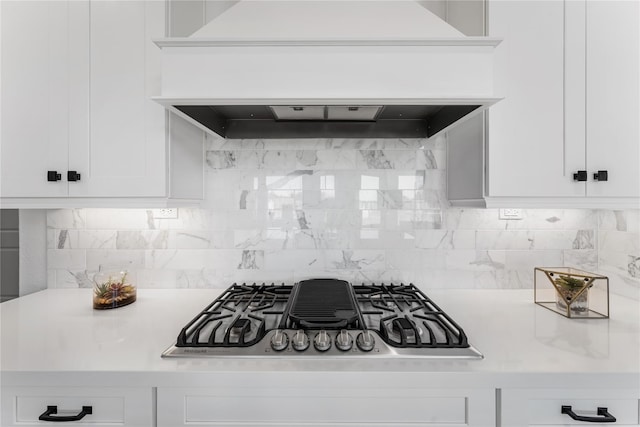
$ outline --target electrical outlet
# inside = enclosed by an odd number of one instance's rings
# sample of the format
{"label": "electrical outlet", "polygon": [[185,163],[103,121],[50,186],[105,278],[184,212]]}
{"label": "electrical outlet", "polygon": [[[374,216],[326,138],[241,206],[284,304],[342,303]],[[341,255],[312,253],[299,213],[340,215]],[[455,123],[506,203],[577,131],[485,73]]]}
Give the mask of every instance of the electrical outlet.
{"label": "electrical outlet", "polygon": [[174,219],[178,218],[178,209],[176,208],[161,208],[159,209],[154,209],[153,211],[153,215],[154,219]]}
{"label": "electrical outlet", "polygon": [[506,208],[508,209],[499,209],[499,219],[504,220],[519,220],[523,219],[522,209],[510,208]]}

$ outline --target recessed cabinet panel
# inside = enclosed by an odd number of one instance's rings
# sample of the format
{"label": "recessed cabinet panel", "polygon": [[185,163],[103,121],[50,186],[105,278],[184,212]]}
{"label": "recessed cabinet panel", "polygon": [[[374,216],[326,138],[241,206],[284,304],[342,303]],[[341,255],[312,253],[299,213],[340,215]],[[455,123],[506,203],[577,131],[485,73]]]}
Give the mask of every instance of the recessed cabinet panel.
{"label": "recessed cabinet panel", "polygon": [[[601,388],[599,389],[504,389],[501,393],[501,411],[502,425],[512,427],[536,425],[548,425],[552,426],[565,425],[616,425],[637,426],[639,422],[638,390],[612,389]],[[570,406],[572,411],[578,416],[584,416],[594,418],[599,421],[604,420],[606,416],[598,414],[598,407],[607,408],[607,412],[617,419],[615,423],[595,422],[589,422],[573,420],[570,415],[562,413],[562,406]]]}
{"label": "recessed cabinet panel", "polygon": [[164,2],[116,1],[95,1],[91,3],[89,60],[90,68],[90,98],[89,108],[90,124],[89,141],[70,148],[70,163],[88,164],[81,183],[70,185],[70,196],[114,197],[133,196],[165,196],[165,159],[164,110],[149,99],[159,88],[159,49],[153,49],[151,38],[164,36]]}
{"label": "recessed cabinet panel", "polygon": [[[91,426],[153,426],[153,419],[152,392],[151,388],[130,388],[108,387],[89,388],[85,387],[8,387],[3,389],[2,404],[3,410],[0,421],[2,427],[21,426],[40,426],[46,424],[56,425]],[[80,415],[80,419],[76,421],[61,422],[53,420],[59,417]],[[90,407],[89,414],[81,414],[83,407]],[[38,420],[43,414],[51,420]],[[52,412],[47,410],[51,407],[56,407]]]}
{"label": "recessed cabinet panel", "polygon": [[[636,1],[586,1],[586,26],[587,30],[586,51],[587,77],[586,94],[587,101],[586,116],[587,142],[587,167],[590,183],[587,188],[587,195],[592,196],[623,197],[640,197],[640,7],[640,3]],[[607,182],[595,181],[593,174],[600,170],[608,170]]]}
{"label": "recessed cabinet panel", "polygon": [[181,388],[158,388],[158,427],[174,427],[192,425],[227,426],[231,425],[244,426],[276,425],[280,426],[321,425],[379,426],[386,427],[405,425],[450,425],[487,426],[495,423],[492,411],[486,409],[495,406],[493,390],[457,390],[403,388],[395,389],[379,389],[348,387],[343,389],[314,387],[292,388],[265,388],[253,387],[249,389]]}
{"label": "recessed cabinet panel", "polygon": [[561,179],[569,176],[570,171],[565,169],[565,157],[563,118],[563,53],[564,10],[563,2],[541,1],[490,1],[488,8],[488,25],[490,36],[503,37],[504,41],[495,49],[495,89],[497,94],[506,98],[490,108],[488,115],[488,196],[500,197],[584,196],[585,184],[575,183],[570,179]]}
{"label": "recessed cabinet panel", "polygon": [[47,180],[47,171],[67,172],[67,136],[66,132],[67,100],[64,89],[67,83],[67,5],[63,2],[32,2],[4,1],[0,3],[1,13],[1,23],[2,87],[0,91],[2,117],[0,129],[2,142],[0,156],[1,160],[0,197],[53,197],[67,195],[67,185],[64,181],[51,182]]}

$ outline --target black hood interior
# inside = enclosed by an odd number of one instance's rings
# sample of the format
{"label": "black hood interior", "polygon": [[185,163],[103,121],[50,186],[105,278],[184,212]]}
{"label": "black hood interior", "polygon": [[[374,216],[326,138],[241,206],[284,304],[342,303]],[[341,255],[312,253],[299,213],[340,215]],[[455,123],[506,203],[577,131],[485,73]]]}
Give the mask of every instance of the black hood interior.
{"label": "black hood interior", "polygon": [[[211,131],[225,138],[236,139],[330,138],[426,138],[431,137],[482,106],[480,105],[394,105],[378,106],[374,116],[364,118],[356,112],[360,109],[371,109],[371,106],[321,106],[325,112],[310,120],[309,115],[303,115],[299,118],[280,118],[273,109],[282,110],[283,106],[254,105],[174,105],[174,108],[198,122]],[[325,113],[333,107],[354,114],[341,117]],[[310,106],[294,106],[288,105],[283,108],[290,109],[294,117],[296,112],[301,112]],[[312,106],[316,111],[319,106]]]}

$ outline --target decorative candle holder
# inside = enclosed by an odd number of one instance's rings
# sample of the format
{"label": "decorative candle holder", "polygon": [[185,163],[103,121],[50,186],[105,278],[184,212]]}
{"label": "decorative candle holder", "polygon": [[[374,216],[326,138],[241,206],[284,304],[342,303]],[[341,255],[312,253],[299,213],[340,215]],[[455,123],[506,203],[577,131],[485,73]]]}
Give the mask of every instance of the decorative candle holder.
{"label": "decorative candle holder", "polygon": [[609,318],[609,284],[608,277],[569,267],[541,268],[535,267],[534,272],[534,302],[566,317],[583,319],[592,318]]}

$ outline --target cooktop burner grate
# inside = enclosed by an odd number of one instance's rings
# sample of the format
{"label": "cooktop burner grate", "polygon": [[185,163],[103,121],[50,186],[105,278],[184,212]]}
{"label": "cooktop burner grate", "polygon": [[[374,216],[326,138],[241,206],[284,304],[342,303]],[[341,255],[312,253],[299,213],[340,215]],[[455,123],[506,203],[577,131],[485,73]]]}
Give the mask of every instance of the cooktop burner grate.
{"label": "cooktop burner grate", "polygon": [[302,281],[294,285],[276,284],[234,284],[199,313],[180,331],[175,345],[166,350],[163,356],[247,356],[251,357],[274,356],[303,357],[411,357],[482,358],[481,354],[469,344],[464,331],[428,297],[412,284],[370,284],[352,285],[348,282],[334,279],[315,279]]}
{"label": "cooktop burner grate", "polygon": [[398,285],[389,284],[367,285],[352,286],[364,320],[365,328],[376,330],[387,343],[395,347],[436,348],[465,348],[469,346],[466,334],[453,320],[422,292],[412,284],[406,285],[402,284]]}
{"label": "cooktop burner grate", "polygon": [[267,331],[278,328],[284,316],[293,286],[281,285],[259,285],[233,284],[226,292],[208,306],[181,330],[176,343],[176,347],[245,347],[253,345],[262,339]]}

